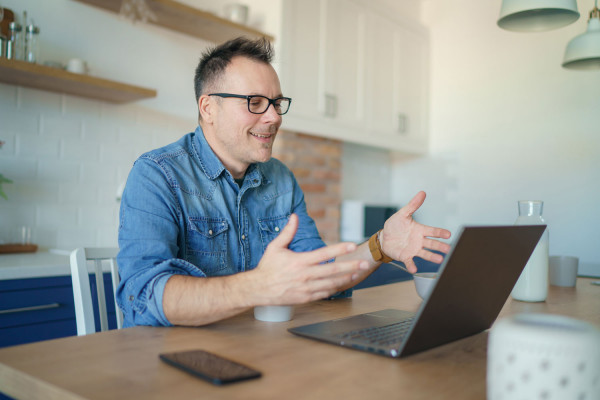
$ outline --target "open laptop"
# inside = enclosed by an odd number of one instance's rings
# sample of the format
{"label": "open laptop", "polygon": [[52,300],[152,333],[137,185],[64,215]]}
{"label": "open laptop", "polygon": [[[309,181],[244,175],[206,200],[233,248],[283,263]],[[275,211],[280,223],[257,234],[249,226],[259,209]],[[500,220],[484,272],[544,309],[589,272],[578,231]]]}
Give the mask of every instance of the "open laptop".
{"label": "open laptop", "polygon": [[352,348],[393,357],[403,357],[482,332],[490,327],[501,310],[546,227],[545,225],[532,226],[509,226],[463,227],[438,272],[438,277],[427,300],[423,301],[417,313],[392,309],[382,310],[324,322],[290,328],[290,332],[305,337]]}

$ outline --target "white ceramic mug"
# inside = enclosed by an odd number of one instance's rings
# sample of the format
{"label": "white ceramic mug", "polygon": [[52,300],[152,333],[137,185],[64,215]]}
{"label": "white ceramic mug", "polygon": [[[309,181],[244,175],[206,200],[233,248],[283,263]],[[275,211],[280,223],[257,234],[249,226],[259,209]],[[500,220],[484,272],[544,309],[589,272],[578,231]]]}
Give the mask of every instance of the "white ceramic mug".
{"label": "white ceramic mug", "polygon": [[87,63],[83,60],[77,58],[73,58],[68,61],[66,69],[70,72],[74,73],[83,74],[87,74],[88,72],[88,68]]}
{"label": "white ceramic mug", "polygon": [[269,322],[283,322],[288,321],[292,319],[294,310],[293,306],[258,306],[254,308],[254,313],[255,319],[262,321]]}
{"label": "white ceramic mug", "polygon": [[549,261],[549,276],[550,284],[555,286],[570,287],[576,286],[576,280],[578,272],[578,258],[571,256],[550,256]]}
{"label": "white ceramic mug", "polygon": [[234,4],[229,4],[225,5],[224,12],[226,18],[234,22],[241,24],[246,24],[248,19],[248,6],[242,4],[236,3],[232,3]]}
{"label": "white ceramic mug", "polygon": [[414,283],[418,294],[423,300],[427,299],[437,278],[438,274],[436,273],[429,273],[425,272],[423,273],[416,273],[413,275]]}

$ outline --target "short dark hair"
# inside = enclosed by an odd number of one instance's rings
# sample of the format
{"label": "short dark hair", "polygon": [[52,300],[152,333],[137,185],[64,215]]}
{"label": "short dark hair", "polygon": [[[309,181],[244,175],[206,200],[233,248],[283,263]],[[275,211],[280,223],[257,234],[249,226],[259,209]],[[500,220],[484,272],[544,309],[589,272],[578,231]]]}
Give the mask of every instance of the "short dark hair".
{"label": "short dark hair", "polygon": [[203,53],[196,69],[194,80],[196,103],[205,89],[217,81],[222,75],[233,58],[237,56],[241,56],[267,64],[271,63],[273,56],[273,46],[265,37],[254,40],[243,37],[238,37],[215,47],[209,48]]}

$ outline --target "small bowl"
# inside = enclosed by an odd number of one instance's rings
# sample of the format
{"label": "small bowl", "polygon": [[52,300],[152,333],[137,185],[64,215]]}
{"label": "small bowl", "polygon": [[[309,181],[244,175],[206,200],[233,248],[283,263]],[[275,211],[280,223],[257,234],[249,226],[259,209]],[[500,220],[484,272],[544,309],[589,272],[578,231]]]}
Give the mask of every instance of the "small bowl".
{"label": "small bowl", "polygon": [[283,322],[291,320],[293,316],[294,310],[294,306],[256,306],[254,309],[254,313],[255,319],[262,321],[269,322]]}
{"label": "small bowl", "polygon": [[424,272],[422,273],[415,273],[413,276],[414,281],[417,293],[421,298],[425,300],[429,295],[431,291],[432,287],[438,276],[438,273]]}

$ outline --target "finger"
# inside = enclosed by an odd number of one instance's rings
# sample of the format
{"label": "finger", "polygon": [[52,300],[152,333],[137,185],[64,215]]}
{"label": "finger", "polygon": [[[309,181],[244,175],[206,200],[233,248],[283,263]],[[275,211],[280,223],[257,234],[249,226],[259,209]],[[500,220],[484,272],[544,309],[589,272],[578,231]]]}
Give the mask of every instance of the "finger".
{"label": "finger", "polygon": [[417,256],[427,261],[439,264],[443,262],[444,258],[442,255],[423,249],[421,249],[421,250],[417,252]]}
{"label": "finger", "polygon": [[309,264],[317,264],[324,261],[327,261],[342,255],[354,252],[357,248],[356,244],[348,242],[340,243],[324,247],[308,252],[302,253],[304,257],[304,261]]}
{"label": "finger", "polygon": [[409,272],[413,274],[417,272],[417,268],[416,265],[412,259],[412,258],[405,260],[401,260],[405,265],[405,266]]}
{"label": "finger", "polygon": [[424,202],[426,197],[425,191],[421,191],[415,195],[408,204],[401,209],[402,213],[407,216],[412,216],[421,206]]}
{"label": "finger", "polygon": [[423,243],[423,247],[426,249],[443,252],[444,253],[448,253],[452,247],[448,244],[437,240],[431,239],[425,239]]}
{"label": "finger", "polygon": [[352,274],[361,270],[367,270],[369,266],[368,262],[361,260],[350,260],[348,261],[340,261],[311,267],[309,271],[309,275],[311,279],[324,279],[340,275],[348,274]]}
{"label": "finger", "polygon": [[424,236],[431,237],[441,238],[445,239],[449,239],[451,236],[451,232],[445,229],[427,226],[426,227]]}
{"label": "finger", "polygon": [[296,233],[298,226],[299,222],[298,218],[296,214],[291,214],[287,223],[283,229],[277,237],[270,242],[269,247],[274,246],[278,247],[287,248],[293,239]]}
{"label": "finger", "polygon": [[312,282],[309,288],[309,292],[311,293],[311,300],[319,300],[330,296],[338,292],[340,288],[346,286],[358,278],[358,274],[349,274],[341,277],[326,279],[317,280]]}

